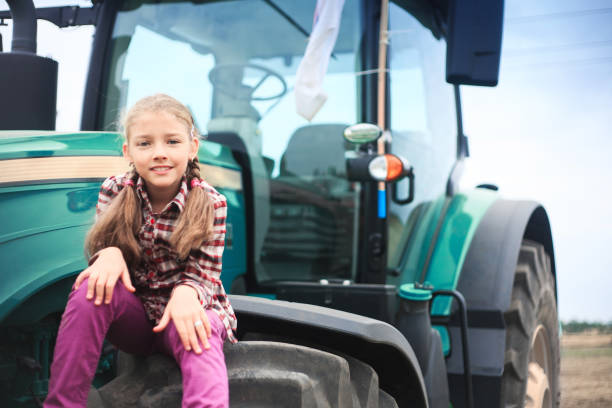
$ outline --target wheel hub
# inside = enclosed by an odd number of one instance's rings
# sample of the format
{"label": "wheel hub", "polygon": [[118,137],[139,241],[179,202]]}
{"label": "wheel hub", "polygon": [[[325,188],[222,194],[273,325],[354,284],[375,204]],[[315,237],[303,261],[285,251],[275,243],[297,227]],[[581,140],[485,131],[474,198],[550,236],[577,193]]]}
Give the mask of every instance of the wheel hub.
{"label": "wheel hub", "polygon": [[525,408],[552,408],[552,400],[548,375],[552,372],[550,350],[550,343],[548,335],[544,326],[540,325],[536,329],[533,336],[531,345],[530,362],[528,368],[528,378],[525,399]]}
{"label": "wheel hub", "polygon": [[525,408],[552,408],[552,403],[548,379],[543,369],[537,363],[531,362],[529,365],[528,379],[525,402]]}

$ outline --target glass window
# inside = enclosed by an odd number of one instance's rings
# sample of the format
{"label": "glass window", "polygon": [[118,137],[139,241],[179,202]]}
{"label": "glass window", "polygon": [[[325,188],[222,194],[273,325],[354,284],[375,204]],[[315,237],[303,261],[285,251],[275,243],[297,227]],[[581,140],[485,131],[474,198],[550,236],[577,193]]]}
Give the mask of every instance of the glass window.
{"label": "glass window", "polygon": [[[445,82],[445,42],[438,40],[410,14],[392,2],[389,11],[390,38],[389,53],[390,77],[390,125],[392,136],[392,151],[408,160],[414,166],[415,180],[415,199],[410,205],[399,205],[391,202],[389,214],[389,267],[398,267],[402,262],[402,257],[410,264],[405,267],[413,269],[412,274],[417,274],[422,263],[420,257],[405,257],[411,248],[429,244],[423,242],[424,235],[416,234],[418,225],[431,216],[431,202],[444,194],[448,177],[456,158],[457,140],[456,118],[452,85]],[[404,195],[406,182],[400,182],[400,196]],[[423,254],[428,251],[420,249],[414,254]]]}
{"label": "glass window", "polygon": [[112,38],[112,49],[101,119],[105,127],[112,127],[120,110],[146,95],[162,92],[172,95],[190,107],[202,133],[233,132],[245,143],[249,155],[254,192],[255,256],[256,273],[258,281],[290,280],[353,279],[355,272],[354,258],[356,245],[359,186],[345,179],[345,146],[342,135],[344,128],[359,121],[357,103],[359,99],[356,72],[361,71],[359,51],[362,34],[359,0],[347,0],[344,5],[340,30],[323,86],[329,98],[311,123],[296,114],[294,88],[296,73],[307,44],[307,34],[311,29],[316,1],[277,0],[274,7],[262,0],[234,0],[195,4],[191,2],[127,2],[117,16]]}

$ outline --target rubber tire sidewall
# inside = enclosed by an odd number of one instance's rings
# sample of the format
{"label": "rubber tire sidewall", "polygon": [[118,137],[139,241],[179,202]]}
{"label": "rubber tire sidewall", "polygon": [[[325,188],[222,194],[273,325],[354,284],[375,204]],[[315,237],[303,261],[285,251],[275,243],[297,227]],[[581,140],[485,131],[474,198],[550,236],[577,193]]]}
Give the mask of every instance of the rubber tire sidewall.
{"label": "rubber tire sidewall", "polygon": [[501,398],[501,407],[523,407],[525,403],[526,389],[528,378],[528,365],[530,360],[531,344],[536,330],[541,324],[547,332],[550,348],[551,371],[547,375],[553,403],[552,407],[558,407],[560,403],[560,359],[559,330],[555,289],[555,280],[551,270],[550,258],[540,243],[524,240],[522,244],[514,280],[510,307],[504,315],[506,326],[506,343],[504,372],[502,377]]}

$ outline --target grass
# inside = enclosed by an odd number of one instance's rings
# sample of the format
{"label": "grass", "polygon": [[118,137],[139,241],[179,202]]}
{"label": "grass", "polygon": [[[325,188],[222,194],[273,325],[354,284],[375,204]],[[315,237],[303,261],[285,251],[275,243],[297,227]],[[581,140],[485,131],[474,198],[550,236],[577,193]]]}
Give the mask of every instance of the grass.
{"label": "grass", "polygon": [[596,347],[592,348],[566,348],[562,349],[561,356],[562,358],[567,357],[587,358],[590,357],[612,357],[612,347]]}

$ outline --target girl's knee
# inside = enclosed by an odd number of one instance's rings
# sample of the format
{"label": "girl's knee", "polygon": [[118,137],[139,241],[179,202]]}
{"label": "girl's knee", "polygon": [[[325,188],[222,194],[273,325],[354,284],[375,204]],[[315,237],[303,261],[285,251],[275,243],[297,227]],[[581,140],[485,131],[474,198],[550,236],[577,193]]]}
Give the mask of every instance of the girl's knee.
{"label": "girl's knee", "polygon": [[72,287],[72,290],[69,296],[68,303],[71,304],[71,303],[76,304],[80,304],[84,305],[90,302],[86,297],[88,288],[88,279],[83,280],[78,288]]}
{"label": "girl's knee", "polygon": [[211,336],[208,340],[210,348],[205,349],[203,343],[198,339],[202,352],[198,355],[194,350],[186,351],[179,334],[173,323],[170,323],[166,329],[162,332],[163,340],[163,344],[162,349],[171,355],[179,362],[196,361],[200,360],[205,364],[209,364],[213,361],[224,361],[223,346],[225,337],[223,333],[211,327]]}
{"label": "girl's knee", "polygon": [[[89,279],[87,278],[81,282],[78,288],[73,287],[73,289],[69,296],[68,304],[72,304],[80,308],[90,308],[94,309],[104,305],[104,299],[102,305],[98,306],[94,304],[95,298],[95,290],[91,299],[87,299]],[[112,298],[114,299],[120,296],[122,291],[128,291],[121,282],[117,282],[113,289],[113,294]]]}
{"label": "girl's knee", "polygon": [[206,311],[211,329],[211,334],[218,336],[222,343],[226,340],[227,334],[226,329],[223,322],[219,316],[215,311],[211,309],[207,309]]}

